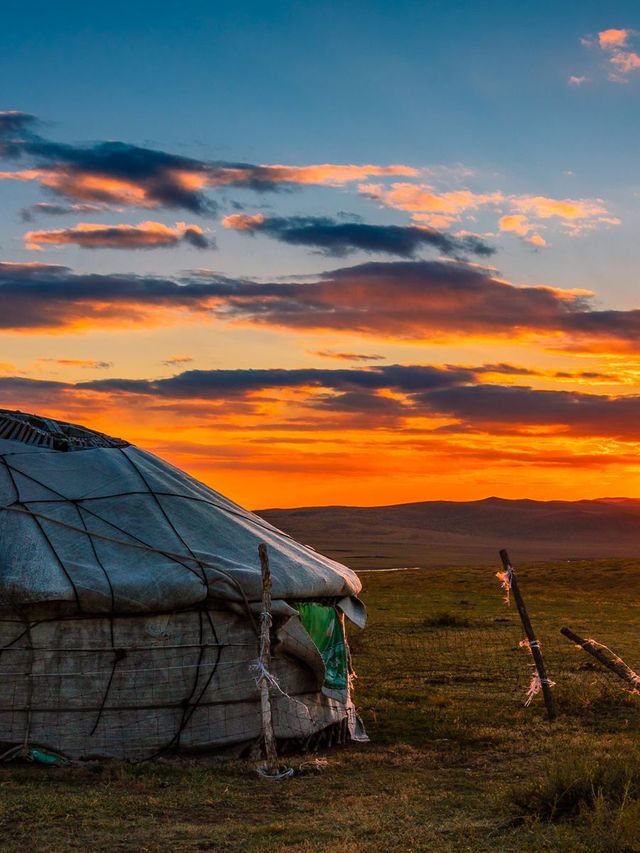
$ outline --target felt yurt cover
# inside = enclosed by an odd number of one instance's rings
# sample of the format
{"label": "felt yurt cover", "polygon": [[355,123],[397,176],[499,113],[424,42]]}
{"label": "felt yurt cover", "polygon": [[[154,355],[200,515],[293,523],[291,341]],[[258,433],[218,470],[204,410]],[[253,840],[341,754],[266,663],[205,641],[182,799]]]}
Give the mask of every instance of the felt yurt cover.
{"label": "felt yurt cover", "polygon": [[362,626],[365,611],[356,597],[362,585],[352,570],[319,554],[156,456],[127,443],[74,425],[0,409],[0,682],[0,745],[33,744],[74,757],[106,756],[144,758],[168,748],[249,747],[260,734],[260,709],[255,670],[258,645],[255,614],[260,610],[262,587],[258,544],[267,544],[273,587],[273,714],[276,737],[305,743],[324,731],[338,739],[362,737],[351,699],[348,675],[336,683],[332,670],[348,672],[332,659],[328,676],[329,652],[311,638],[319,623],[336,636],[330,655],[344,647],[344,613]]}

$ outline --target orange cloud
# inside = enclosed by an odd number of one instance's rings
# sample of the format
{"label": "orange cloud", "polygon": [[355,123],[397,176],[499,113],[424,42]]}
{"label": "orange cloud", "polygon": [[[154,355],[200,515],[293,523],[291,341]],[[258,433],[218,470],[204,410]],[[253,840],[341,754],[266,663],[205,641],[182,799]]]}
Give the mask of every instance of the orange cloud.
{"label": "orange cloud", "polygon": [[[575,236],[592,229],[599,225],[620,225],[620,220],[616,217],[610,216],[602,200],[598,199],[559,199],[543,196],[524,196],[511,198],[512,208],[523,214],[541,220],[546,220],[554,218],[560,220],[564,231]],[[539,235],[535,237],[541,239]]]}
{"label": "orange cloud", "polygon": [[[269,185],[288,184],[338,186],[372,177],[401,176],[413,177],[420,173],[413,167],[398,165],[391,166],[322,164],[307,166],[267,165],[255,167],[219,167],[209,171],[180,169],[168,170],[166,175],[173,183],[190,192],[195,192],[207,186],[214,187],[240,185],[254,181]],[[95,200],[141,207],[159,207],[159,202],[153,191],[156,187],[148,187],[133,180],[120,179],[81,171],[66,171],[59,169],[36,168],[10,172],[0,172],[0,180],[36,181],[61,195],[80,200]]]}
{"label": "orange cloud", "polygon": [[505,232],[511,232],[524,238],[529,244],[539,247],[543,247],[547,245],[545,240],[539,233],[529,234],[535,227],[521,214],[511,214],[500,217],[499,224],[500,231]]}
{"label": "orange cloud", "polygon": [[640,69],[640,55],[629,48],[630,39],[638,35],[637,31],[630,28],[611,28],[599,32],[597,38],[587,37],[581,39],[582,44],[587,47],[596,46],[608,56],[608,62],[611,68],[608,77],[612,82],[623,83],[628,82],[628,75],[632,72]]}
{"label": "orange cloud", "polygon": [[454,225],[457,221],[457,217],[451,215],[427,213],[414,213],[411,218],[415,222],[428,228],[438,230],[444,230]]}
{"label": "orange cloud", "polygon": [[65,172],[58,169],[49,169],[41,168],[10,172],[0,172],[0,180],[37,181],[46,188],[66,197],[83,201],[98,201],[102,203],[117,204],[147,208],[157,207],[158,203],[144,186],[138,185],[131,180],[119,179],[88,173]]}
{"label": "orange cloud", "polygon": [[[564,224],[568,223],[570,231],[575,234],[599,224],[619,225],[619,219],[610,216],[602,199],[559,199],[543,196],[507,195],[500,191],[477,193],[467,189],[439,192],[429,185],[404,182],[397,182],[387,186],[380,184],[360,184],[359,191],[386,206],[410,212],[414,221],[424,223],[433,228],[447,228],[482,209],[488,209],[502,214],[499,219],[499,227],[502,232],[509,231],[523,236],[539,226],[526,221],[525,217],[541,220],[556,218]],[[536,245],[543,245],[543,238],[537,233],[534,239],[528,239]]]}
{"label": "orange cloud", "polygon": [[368,362],[372,362],[385,360],[385,356],[377,354],[372,354],[349,352],[345,352],[330,350],[316,350],[308,352],[313,355],[323,358],[333,359],[343,361]]}
{"label": "orange cloud", "polygon": [[304,166],[293,166],[274,164],[268,164],[257,167],[220,169],[218,174],[208,177],[209,185],[220,185],[241,183],[252,178],[258,168],[260,180],[273,184],[286,183],[316,185],[338,186],[372,177],[401,176],[416,177],[420,172],[415,168],[400,164],[387,166],[342,164],[323,164]]}
{"label": "orange cloud", "polygon": [[77,199],[90,201],[97,200],[112,203],[143,207],[152,207],[156,204],[148,195],[145,189],[131,181],[90,174],[76,173],[67,174],[60,171],[32,170],[24,173],[34,179],[40,181],[43,186],[65,196]]}
{"label": "orange cloud", "polygon": [[618,29],[612,28],[598,32],[598,43],[600,47],[605,50],[610,50],[626,46],[630,37],[634,31],[630,29]]}
{"label": "orange cloud", "polygon": [[255,226],[264,223],[265,219],[264,215],[259,214],[236,214],[225,216],[221,221],[224,228],[242,231],[249,231],[253,230]]}
{"label": "orange cloud", "polygon": [[512,198],[512,205],[518,211],[530,214],[542,219],[554,217],[571,220],[592,218],[608,213],[601,200],[558,199],[542,196],[525,196]]}
{"label": "orange cloud", "polygon": [[163,364],[167,366],[174,366],[181,365],[193,362],[194,360],[192,356],[184,355],[174,355],[162,361]]}
{"label": "orange cloud", "polygon": [[124,224],[108,225],[89,223],[79,223],[71,228],[34,231],[29,231],[24,236],[26,249],[38,251],[45,245],[75,245],[90,249],[106,248],[117,249],[163,248],[175,246],[183,241],[199,248],[206,248],[210,245],[204,234],[203,229],[196,225],[179,222],[172,227],[155,221],[145,221],[136,225]]}
{"label": "orange cloud", "polygon": [[512,232],[520,236],[525,236],[532,230],[533,226],[527,221],[525,216],[521,214],[513,214],[502,216],[499,221],[499,227],[501,231]]}
{"label": "orange cloud", "polygon": [[618,72],[622,75],[628,74],[640,68],[640,55],[631,51],[621,51],[614,54],[610,60],[611,64],[615,66]]}
{"label": "orange cloud", "polygon": [[488,205],[500,204],[504,197],[501,192],[485,193],[475,193],[466,189],[443,192],[437,192],[432,186],[425,184],[414,184],[406,182],[397,182],[388,187],[378,184],[362,184],[358,187],[360,192],[389,207],[414,213],[413,220],[424,222],[432,227],[448,227],[456,221],[462,213]]}
{"label": "orange cloud", "polygon": [[53,364],[59,367],[67,368],[100,369],[100,370],[107,369],[113,366],[112,362],[89,359],[71,359],[44,357],[36,360],[40,363],[48,363]]}

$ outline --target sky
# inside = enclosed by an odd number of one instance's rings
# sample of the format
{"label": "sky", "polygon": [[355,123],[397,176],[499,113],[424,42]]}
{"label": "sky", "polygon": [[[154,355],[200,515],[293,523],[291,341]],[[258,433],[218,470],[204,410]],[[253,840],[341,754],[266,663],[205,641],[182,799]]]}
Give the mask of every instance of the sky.
{"label": "sky", "polygon": [[635,3],[378,2],[308,3],[142,2],[31,4],[3,10],[0,51],[0,406],[57,417],[125,438],[163,456],[249,508],[330,504],[374,505],[425,500],[471,500],[494,496],[548,500],[640,495],[640,299],[635,278],[640,262],[640,183],[636,154],[640,120],[640,13]]}

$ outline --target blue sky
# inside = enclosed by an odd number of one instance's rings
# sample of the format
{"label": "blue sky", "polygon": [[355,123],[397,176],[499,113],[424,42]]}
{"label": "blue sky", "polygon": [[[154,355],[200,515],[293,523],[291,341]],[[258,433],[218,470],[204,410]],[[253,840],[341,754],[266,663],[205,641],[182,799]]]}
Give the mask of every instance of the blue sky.
{"label": "blue sky", "polygon": [[[404,162],[419,166],[464,164],[477,172],[476,185],[560,197],[603,197],[624,217],[622,228],[606,237],[617,282],[607,284],[607,297],[626,306],[632,289],[627,265],[640,259],[622,243],[637,228],[636,201],[640,185],[635,154],[638,129],[637,83],[614,87],[597,68],[601,58],[580,44],[580,38],[611,26],[633,27],[640,17],[635,4],[567,3],[353,3],[183,3],[89,4],[68,2],[56,6],[39,2],[5,9],[0,41],[0,99],[6,107],[34,113],[47,122],[50,137],[67,141],[118,139],[204,158],[290,163],[335,162]],[[507,272],[516,277],[575,286],[593,269],[594,255],[602,253],[596,234],[594,253],[584,250],[567,258],[558,244],[543,257],[508,249],[504,262]],[[309,199],[286,199],[291,211],[334,205],[322,192]],[[360,199],[346,198],[337,206],[361,215],[375,215]],[[566,81],[570,74],[593,76],[588,86],[570,87]],[[306,260],[293,257],[297,271]]]}
{"label": "blue sky", "polygon": [[[562,84],[570,73],[580,73],[592,63],[579,42],[581,36],[614,26],[632,27],[638,15],[636,4],[566,3],[302,3],[143,3],[34,3],[6,8],[0,41],[3,96],[27,110],[61,123],[71,138],[127,138],[171,146],[206,147],[208,155],[272,159],[285,152],[291,161],[343,157],[378,160],[394,158],[441,162],[473,159],[479,168],[502,168],[524,176],[579,166],[588,132],[587,153],[603,147],[602,156],[633,150],[629,132],[637,125],[637,111],[629,108],[622,117],[620,107],[629,94],[600,84],[578,98]],[[610,181],[621,165],[603,162],[600,172]]]}
{"label": "blue sky", "polygon": [[[600,3],[387,3],[182,3],[36,4],[6,7],[0,40],[3,100],[10,99],[24,109],[60,122],[72,138],[124,137],[193,149],[202,144],[211,156],[262,157],[270,160],[286,151],[290,160],[329,157],[421,159],[427,161],[476,160],[479,167],[506,166],[513,174],[567,169],[581,153],[585,130],[591,138],[586,151],[605,145],[602,155],[631,151],[632,139],[625,133],[637,125],[637,112],[629,108],[621,123],[620,105],[629,95],[602,85],[580,98],[560,84],[590,64],[578,38],[610,26],[632,26],[638,14],[636,4],[614,4],[614,12]],[[612,161],[601,170],[610,180],[620,166]],[[554,136],[553,150],[546,144],[550,133]]]}

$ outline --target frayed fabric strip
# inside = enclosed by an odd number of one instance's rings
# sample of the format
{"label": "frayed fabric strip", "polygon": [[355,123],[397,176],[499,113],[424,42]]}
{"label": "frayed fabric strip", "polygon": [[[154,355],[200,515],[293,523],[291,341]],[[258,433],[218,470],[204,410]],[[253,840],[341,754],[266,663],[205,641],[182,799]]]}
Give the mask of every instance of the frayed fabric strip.
{"label": "frayed fabric strip", "polygon": [[501,586],[505,591],[504,603],[510,606],[510,598],[511,586],[512,572],[509,568],[508,570],[496,572],[496,577],[501,581]]}
{"label": "frayed fabric strip", "polygon": [[551,688],[552,687],[556,686],[556,682],[554,682],[549,679],[540,679],[539,675],[535,672],[532,676],[524,706],[529,708],[534,698],[542,689],[543,684]]}

